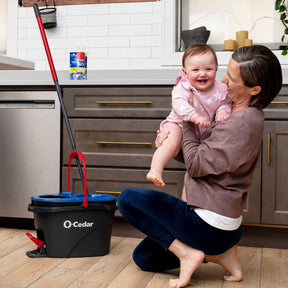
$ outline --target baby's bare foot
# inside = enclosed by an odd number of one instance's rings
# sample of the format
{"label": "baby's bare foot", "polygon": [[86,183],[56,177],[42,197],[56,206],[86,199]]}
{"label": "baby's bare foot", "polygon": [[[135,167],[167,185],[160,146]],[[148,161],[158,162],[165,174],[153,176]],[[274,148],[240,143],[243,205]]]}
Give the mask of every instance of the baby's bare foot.
{"label": "baby's bare foot", "polygon": [[157,186],[161,187],[165,186],[165,182],[163,181],[161,176],[158,176],[152,172],[150,172],[146,175],[146,179],[151,182],[152,182]]}

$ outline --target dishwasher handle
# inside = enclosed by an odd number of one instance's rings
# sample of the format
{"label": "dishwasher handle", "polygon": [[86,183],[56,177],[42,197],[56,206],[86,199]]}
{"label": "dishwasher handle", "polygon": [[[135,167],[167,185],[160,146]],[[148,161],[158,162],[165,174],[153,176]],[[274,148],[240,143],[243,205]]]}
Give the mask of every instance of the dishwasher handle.
{"label": "dishwasher handle", "polygon": [[54,100],[48,101],[49,100],[45,101],[23,100],[17,100],[1,101],[0,99],[0,109],[55,109],[55,102]]}

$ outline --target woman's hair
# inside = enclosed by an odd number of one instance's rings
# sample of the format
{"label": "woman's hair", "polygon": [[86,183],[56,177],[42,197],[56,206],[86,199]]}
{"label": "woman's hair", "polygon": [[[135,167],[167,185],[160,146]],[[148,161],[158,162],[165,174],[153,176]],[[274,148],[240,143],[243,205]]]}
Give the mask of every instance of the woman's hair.
{"label": "woman's hair", "polygon": [[261,86],[261,92],[253,97],[252,97],[251,101],[250,106],[257,107],[261,109],[265,108],[269,103],[273,100],[280,90],[282,86],[282,73],[281,66],[277,58],[271,50],[264,46],[260,45],[254,45],[242,47],[237,50],[232,54],[232,58],[239,64],[241,77],[243,81],[245,86],[250,87]]}
{"label": "woman's hair", "polygon": [[205,54],[210,52],[213,56],[217,67],[218,65],[218,63],[216,54],[214,50],[209,45],[203,44],[198,44],[196,45],[192,45],[187,48],[184,53],[182,59],[182,66],[185,67],[185,62],[187,58],[188,57]]}

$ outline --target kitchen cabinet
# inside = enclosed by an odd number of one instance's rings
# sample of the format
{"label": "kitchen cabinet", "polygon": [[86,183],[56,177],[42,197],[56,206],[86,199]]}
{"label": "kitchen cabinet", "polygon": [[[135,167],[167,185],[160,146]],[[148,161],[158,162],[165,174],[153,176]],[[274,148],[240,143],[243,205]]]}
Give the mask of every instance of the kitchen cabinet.
{"label": "kitchen cabinet", "polygon": [[288,121],[274,120],[265,121],[265,125],[263,139],[263,151],[262,174],[263,183],[262,188],[262,208],[261,223],[266,224],[273,224],[288,225],[288,195],[287,191],[288,187],[288,172],[287,168],[288,158]]}
{"label": "kitchen cabinet", "polygon": [[[153,153],[155,149],[154,142],[159,124],[170,112],[171,92],[171,87],[156,86],[130,87],[106,87],[84,88],[64,88],[63,95],[65,105],[75,140],[77,149],[84,153],[87,167],[87,181],[88,191],[92,193],[105,193],[118,196],[126,187],[140,187],[162,191],[180,197],[182,191],[185,169],[184,164],[172,159],[163,174],[166,183],[165,187],[158,188],[146,180],[146,175],[149,169]],[[66,191],[67,167],[71,146],[65,126],[63,132],[63,167],[62,171],[63,187],[62,191]],[[77,167],[73,166],[71,170],[71,186],[73,192],[83,191],[82,185]]]}
{"label": "kitchen cabinet", "polygon": [[[171,112],[171,85],[152,86],[146,85],[144,86],[103,86],[79,88],[63,88],[63,96],[65,105],[75,140],[77,149],[84,153],[87,167],[87,181],[88,191],[92,193],[106,193],[118,196],[126,187],[140,187],[162,191],[178,197],[181,196],[185,171],[185,165],[173,159],[169,162],[164,171],[163,178],[167,186],[157,187],[146,180],[146,175],[149,169],[153,153],[155,149],[154,142],[160,122]],[[244,214],[244,222],[260,223],[261,199],[261,157],[259,157],[257,168],[254,174],[253,184],[248,195],[248,199]],[[63,150],[62,191],[67,191],[67,169],[71,146],[65,126],[63,132]],[[83,192],[81,179],[75,161],[71,171],[71,192]]]}

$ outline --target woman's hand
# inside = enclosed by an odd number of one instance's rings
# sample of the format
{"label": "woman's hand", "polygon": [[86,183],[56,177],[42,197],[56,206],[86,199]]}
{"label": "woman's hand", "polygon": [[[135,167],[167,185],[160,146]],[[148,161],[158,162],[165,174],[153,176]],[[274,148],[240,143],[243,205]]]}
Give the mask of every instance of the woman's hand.
{"label": "woman's hand", "polygon": [[170,132],[170,131],[167,130],[163,131],[157,130],[157,136],[155,140],[155,144],[156,148],[159,148],[163,143],[165,139],[167,139]]}

